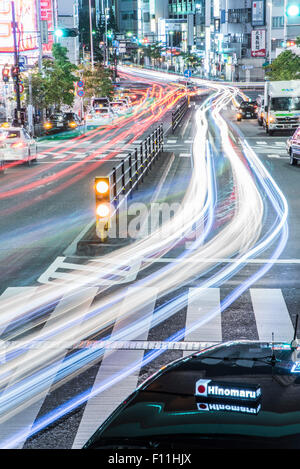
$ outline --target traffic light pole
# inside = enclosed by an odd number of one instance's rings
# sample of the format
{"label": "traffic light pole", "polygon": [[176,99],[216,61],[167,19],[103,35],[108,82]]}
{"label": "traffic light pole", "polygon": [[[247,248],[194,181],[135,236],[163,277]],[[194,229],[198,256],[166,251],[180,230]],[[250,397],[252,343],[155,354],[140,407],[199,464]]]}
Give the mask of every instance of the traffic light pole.
{"label": "traffic light pole", "polygon": [[20,97],[19,76],[19,59],[18,55],[17,38],[17,24],[15,20],[15,6],[14,1],[11,2],[12,10],[12,27],[13,31],[14,51],[14,59],[15,65],[17,72],[15,77],[14,78],[15,83],[16,103],[17,105],[16,110],[15,123],[18,125],[22,124],[21,123],[21,104]]}

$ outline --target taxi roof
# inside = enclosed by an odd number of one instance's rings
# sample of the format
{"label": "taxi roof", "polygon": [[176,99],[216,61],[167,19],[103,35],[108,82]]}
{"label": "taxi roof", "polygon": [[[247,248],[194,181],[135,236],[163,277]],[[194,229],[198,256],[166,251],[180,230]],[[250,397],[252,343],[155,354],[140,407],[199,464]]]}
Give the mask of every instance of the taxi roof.
{"label": "taxi roof", "polygon": [[104,448],[110,445],[128,447],[135,441],[136,447],[143,447],[182,448],[229,447],[300,447],[300,352],[298,362],[294,362],[294,353],[288,344],[273,344],[250,341],[227,345],[223,344],[179,360],[169,365],[143,383],[99,428],[84,448]]}

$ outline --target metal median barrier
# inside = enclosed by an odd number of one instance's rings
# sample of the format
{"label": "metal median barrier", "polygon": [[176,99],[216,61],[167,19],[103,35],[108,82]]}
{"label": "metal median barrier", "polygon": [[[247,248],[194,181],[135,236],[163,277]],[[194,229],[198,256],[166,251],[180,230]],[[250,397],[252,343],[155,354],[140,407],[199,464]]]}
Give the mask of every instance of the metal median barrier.
{"label": "metal median barrier", "polygon": [[119,197],[131,195],[132,191],[138,188],[138,184],[143,181],[144,177],[151,168],[163,150],[163,125],[161,124],[132,152],[124,159],[121,162],[118,166],[114,167],[109,176],[111,183],[112,203],[117,207],[119,204]]}
{"label": "metal median barrier", "polygon": [[178,126],[179,125],[188,109],[189,105],[188,102],[188,97],[184,97],[182,102],[178,105],[176,110],[173,112],[172,113],[172,132],[173,134],[175,130]]}
{"label": "metal median barrier", "polygon": [[132,195],[133,190],[138,189],[138,185],[143,182],[145,176],[150,171],[163,150],[163,126],[161,123],[155,130],[144,139],[134,151],[129,153],[110,173],[104,176],[95,177],[94,187],[96,202],[96,232],[97,236],[101,241],[105,241],[108,236],[108,232],[114,215],[118,216],[118,210],[126,198]]}

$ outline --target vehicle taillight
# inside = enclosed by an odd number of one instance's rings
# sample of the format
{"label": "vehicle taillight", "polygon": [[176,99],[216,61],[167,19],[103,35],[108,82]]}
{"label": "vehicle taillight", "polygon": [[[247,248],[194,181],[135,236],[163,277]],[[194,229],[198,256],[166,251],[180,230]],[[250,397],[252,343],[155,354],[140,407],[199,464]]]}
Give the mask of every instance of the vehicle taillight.
{"label": "vehicle taillight", "polygon": [[19,142],[11,144],[11,147],[14,148],[24,148],[25,146],[26,145],[22,142]]}

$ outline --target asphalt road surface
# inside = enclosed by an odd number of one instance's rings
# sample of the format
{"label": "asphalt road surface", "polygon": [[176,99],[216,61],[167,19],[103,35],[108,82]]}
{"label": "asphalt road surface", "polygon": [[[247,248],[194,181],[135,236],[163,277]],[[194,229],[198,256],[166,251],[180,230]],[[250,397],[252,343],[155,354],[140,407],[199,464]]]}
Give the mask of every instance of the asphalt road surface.
{"label": "asphalt road surface", "polygon": [[[121,289],[122,299],[116,317],[99,332],[86,337],[91,339],[91,343],[78,346],[79,351],[96,345],[95,355],[87,364],[83,361],[79,371],[74,369],[71,379],[56,384],[55,377],[63,363],[73,352],[67,348],[59,357],[60,361],[37,400],[0,424],[0,446],[24,448],[80,448],[102,422],[127,395],[148,376],[165,364],[208,344],[235,339],[292,340],[293,326],[300,302],[300,216],[298,190],[300,166],[290,166],[285,146],[288,135],[268,136],[255,120],[236,122],[233,105],[229,102],[221,113],[228,126],[230,139],[241,156],[241,141],[246,140],[270,174],[286,199],[288,207],[288,238],[278,257],[274,257],[275,245],[271,245],[232,274],[224,277],[207,288],[203,286],[212,276],[224,271],[232,264],[232,257],[216,258],[212,267],[160,295],[155,285],[142,283],[164,269],[175,267],[194,239],[177,244],[151,263],[136,263],[129,271],[118,272],[117,279],[89,286],[76,292],[76,298],[67,294],[58,298],[44,314],[43,322],[35,324],[37,329],[50,327],[64,312],[79,306],[88,314],[89,308]],[[30,303],[30,295],[36,295],[39,288],[59,279],[72,281],[72,272],[80,265],[88,266],[89,258],[76,255],[76,241],[93,219],[93,201],[91,197],[91,181],[99,169],[95,163],[106,154],[86,160],[93,150],[93,145],[100,147],[95,135],[68,160],[67,153],[47,152],[47,142],[40,150],[45,150],[36,167],[29,168],[17,167],[7,171],[5,185],[27,180],[29,172],[31,182],[41,181],[38,185],[4,201],[2,208],[4,215],[0,218],[1,246],[1,301],[14,296],[25,297]],[[182,204],[195,167],[195,162],[192,158],[194,140],[197,135],[196,115],[204,99],[193,102],[184,120],[174,134],[167,133],[164,143],[165,155],[128,204],[163,202]],[[209,132],[208,136],[216,193],[213,216],[204,220],[204,226],[212,224],[206,241],[211,243],[224,227],[233,220],[238,207],[235,185],[242,173],[231,173],[219,131],[214,124],[212,110],[207,118]],[[265,208],[262,216],[261,239],[266,239],[276,220],[272,199],[267,198],[267,189],[261,194]],[[119,152],[100,169],[108,172],[124,152],[124,144],[134,137],[131,130],[126,140],[118,139],[114,149]],[[84,163],[72,169],[72,185],[68,176],[42,183],[41,177],[49,177],[74,164],[75,159]],[[142,288],[146,300],[141,309],[135,308],[132,315],[126,315],[134,291],[138,295]],[[145,326],[138,332],[128,332],[125,340],[118,339],[118,333],[125,325],[128,329],[142,318]],[[195,321],[205,317],[212,309],[216,313],[199,328],[188,334],[183,333]],[[108,337],[117,341],[113,353],[108,345],[101,354],[101,341]],[[147,132],[145,128],[141,135],[127,145],[125,152],[134,147]],[[168,316],[167,305],[178,304],[173,314]],[[153,349],[161,351],[151,362],[148,358]],[[115,252],[115,247],[112,242],[102,253]],[[166,318],[157,322],[158,313],[163,309]],[[165,126],[170,127],[170,113],[164,116]],[[110,135],[101,139],[102,146],[110,141]],[[135,364],[135,368],[128,375],[123,371]],[[199,259],[185,261],[192,267]],[[92,261],[101,263],[101,256],[95,256]],[[83,172],[94,165],[93,169],[81,177]],[[47,171],[41,176],[40,170],[44,165]],[[129,131],[133,123],[128,123],[124,129]],[[110,381],[117,376],[118,380],[111,386]],[[236,292],[241,285],[246,285],[241,292]],[[253,176],[254,185],[260,182]]]}

